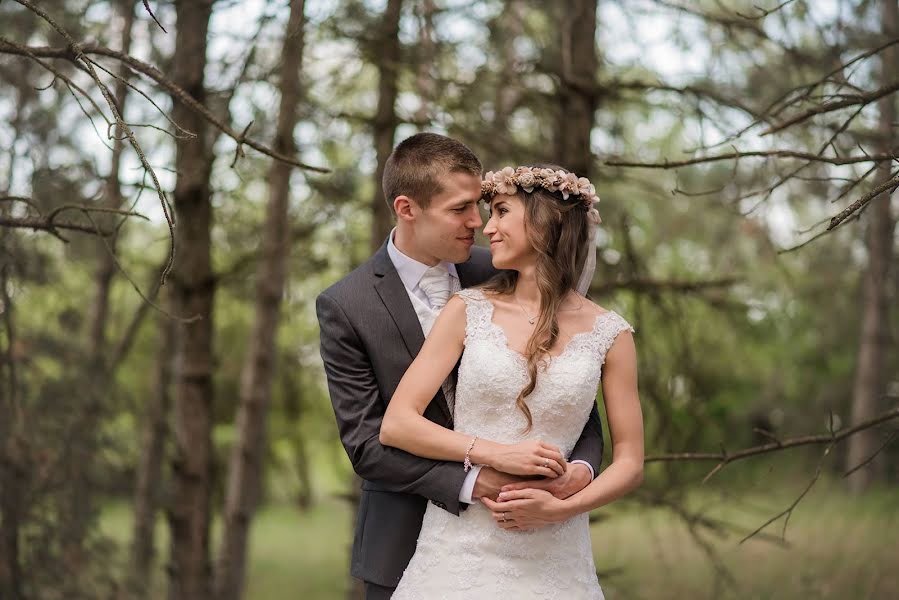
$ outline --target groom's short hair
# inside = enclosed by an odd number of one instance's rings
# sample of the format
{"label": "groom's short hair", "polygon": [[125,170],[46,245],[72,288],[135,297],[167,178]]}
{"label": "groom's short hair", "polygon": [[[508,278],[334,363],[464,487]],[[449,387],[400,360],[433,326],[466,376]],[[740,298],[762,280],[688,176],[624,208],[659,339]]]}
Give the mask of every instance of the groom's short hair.
{"label": "groom's short hair", "polygon": [[387,203],[393,212],[393,201],[397,196],[404,195],[413,199],[423,208],[427,208],[432,198],[441,192],[440,177],[450,173],[465,173],[480,177],[482,172],[482,165],[471,149],[461,142],[445,136],[433,133],[418,133],[404,140],[396,146],[386,162],[382,179],[382,186]]}

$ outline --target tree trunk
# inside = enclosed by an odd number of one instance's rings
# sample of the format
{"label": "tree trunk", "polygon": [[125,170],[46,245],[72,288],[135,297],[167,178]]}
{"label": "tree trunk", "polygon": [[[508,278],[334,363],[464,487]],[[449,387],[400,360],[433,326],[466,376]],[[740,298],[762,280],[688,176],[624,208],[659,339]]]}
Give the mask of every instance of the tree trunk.
{"label": "tree trunk", "polygon": [[373,124],[373,137],[377,158],[377,166],[374,177],[375,191],[371,206],[372,210],[372,230],[371,245],[372,251],[377,250],[381,245],[393,226],[392,199],[385,199],[382,183],[385,164],[393,148],[397,121],[395,107],[398,91],[398,77],[400,62],[399,24],[403,0],[388,0],[381,24],[381,35],[377,53],[381,60],[379,64],[379,92],[377,109]]}
{"label": "tree trunk", "polygon": [[[23,572],[21,560],[21,534],[26,506],[23,497],[27,490],[25,452],[21,437],[21,402],[15,362],[15,332],[13,322],[13,306],[9,291],[8,282],[13,266],[4,258],[0,268],[0,298],[2,302],[2,317],[6,340],[4,352],[7,380],[0,385],[0,411],[4,415],[0,422],[0,525],[0,599],[21,600],[25,598],[23,586]],[[12,254],[6,238],[14,234],[7,231],[2,233],[2,246],[0,250],[6,255]]]}
{"label": "tree trunk", "polygon": [[[274,160],[269,174],[270,192],[263,243],[262,256],[257,272],[254,328],[241,378],[240,405],[237,420],[237,439],[230,458],[225,504],[223,537],[216,572],[216,600],[236,600],[242,597],[246,578],[247,543],[250,523],[257,504],[261,485],[261,474],[266,445],[266,433],[276,352],[276,343],[281,301],[285,284],[290,242],[289,235],[289,201],[291,166]],[[300,95],[300,70],[302,66],[304,37],[304,0],[291,0],[289,17],[282,50],[280,72],[280,105],[274,148],[284,155],[292,156],[296,151],[293,134],[297,121],[297,107]]]}
{"label": "tree trunk", "polygon": [[[80,414],[73,426],[80,433],[72,439],[67,462],[70,466],[63,519],[67,526],[59,529],[62,538],[64,561],[72,578],[77,578],[91,560],[85,542],[96,513],[95,490],[95,475],[91,472],[99,445],[98,428],[109,400],[111,375],[106,366],[106,331],[109,314],[109,294],[116,265],[109,251],[115,248],[115,238],[107,240],[98,237],[93,241],[97,264],[93,283],[95,299],[88,310],[87,358],[83,391],[84,404],[79,407]],[[119,174],[122,154],[126,143],[124,133],[117,128],[113,146],[110,168],[106,178],[103,207],[119,208],[122,202]],[[126,54],[130,51],[135,11],[133,2],[123,0],[117,3],[121,24],[119,48]],[[115,98],[122,116],[127,90],[128,69],[120,68],[114,89]],[[108,228],[115,222],[107,215],[97,215],[94,219],[100,227]]]}
{"label": "tree trunk", "polygon": [[[174,425],[175,447],[172,499],[168,509],[171,541],[169,569],[169,600],[205,600],[210,597],[211,586],[209,550],[210,509],[212,485],[212,447],[211,440],[213,393],[212,379],[213,363],[212,351],[214,279],[211,267],[211,241],[212,209],[210,200],[211,142],[205,120],[173,96],[172,120],[196,134],[196,138],[176,140],[176,179],[174,205],[177,219],[176,238],[177,258],[171,278],[171,297],[174,313],[181,317],[199,317],[192,320],[179,322],[175,351]],[[172,79],[201,103],[205,101],[204,73],[211,0],[176,0],[177,25]]]}
{"label": "tree trunk", "polygon": [[493,122],[493,132],[489,135],[498,142],[497,149],[511,147],[512,136],[510,134],[508,123],[510,117],[518,106],[521,96],[521,87],[518,80],[517,74],[521,72],[521,56],[515,45],[516,40],[524,34],[524,6],[520,0],[506,0],[503,11],[494,22],[491,28],[491,47],[500,58],[504,80],[501,85],[495,86]]}
{"label": "tree trunk", "polygon": [[[88,321],[89,325],[88,352],[92,368],[102,371],[105,365],[106,328],[109,309],[109,293],[115,270],[115,264],[107,245],[114,250],[117,239],[117,235],[107,240],[98,238],[95,242],[98,263],[94,278],[94,301],[91,307]],[[116,128],[109,172],[106,179],[103,207],[120,208],[123,200],[119,175],[122,155],[126,145],[125,135],[120,129]],[[135,16],[134,3],[129,0],[123,0],[119,5],[123,22],[120,45],[121,52],[126,55],[130,54],[132,31]],[[115,99],[118,104],[119,112],[124,118],[126,97],[128,90],[126,83],[130,77],[130,69],[120,68],[114,88]],[[103,226],[113,224],[113,219],[103,219],[101,214],[94,219]]]}
{"label": "tree trunk", "polygon": [[137,469],[134,502],[134,519],[129,582],[130,591],[134,597],[147,598],[150,588],[150,575],[154,557],[155,541],[155,520],[160,504],[163,485],[162,470],[171,401],[170,389],[172,378],[172,349],[175,345],[176,321],[161,313],[158,318],[159,339],[157,348],[155,386],[150,397],[143,426],[141,452]]}
{"label": "tree trunk", "polygon": [[[893,235],[895,224],[891,210],[891,199],[888,193],[872,201],[868,208],[868,223],[866,237],[868,256],[868,267],[864,275],[862,327],[854,385],[851,418],[853,424],[869,419],[881,411],[887,380],[886,358],[889,348],[889,288],[890,267],[893,257]],[[882,154],[892,154],[899,144],[894,128],[897,120],[896,99],[894,95],[887,95],[879,100],[879,130]],[[847,469],[851,469],[871,457],[881,445],[880,433],[873,429],[856,434],[848,439]],[[884,472],[885,463],[878,459],[849,475],[848,484],[851,492],[859,494]],[[899,4],[894,0],[882,0],[882,23],[885,40],[899,38]],[[899,48],[894,46],[883,50],[881,68],[882,82],[887,83],[893,81],[899,69]],[[891,163],[880,163],[877,184],[890,179]]]}
{"label": "tree trunk", "polygon": [[281,369],[280,378],[284,408],[284,419],[290,444],[293,450],[293,460],[298,473],[299,489],[296,500],[298,508],[303,511],[307,510],[311,507],[313,499],[311,476],[307,449],[301,426],[301,417],[305,407],[305,401],[302,383],[302,364],[295,362],[295,367],[291,369]]}
{"label": "tree trunk", "polygon": [[418,130],[423,132],[431,122],[433,111],[432,104],[435,100],[437,95],[436,90],[434,67],[437,49],[434,37],[434,15],[436,8],[434,0],[423,0],[415,6],[415,11],[419,21],[419,40],[417,52],[416,86],[420,104],[414,116]]}
{"label": "tree trunk", "polygon": [[595,41],[597,8],[597,0],[572,0],[559,6],[565,9],[559,17],[560,50],[560,84],[558,92],[558,105],[555,152],[555,160],[562,166],[574,172],[579,176],[590,177],[592,166],[590,139],[597,104],[596,85],[596,75],[598,60]]}

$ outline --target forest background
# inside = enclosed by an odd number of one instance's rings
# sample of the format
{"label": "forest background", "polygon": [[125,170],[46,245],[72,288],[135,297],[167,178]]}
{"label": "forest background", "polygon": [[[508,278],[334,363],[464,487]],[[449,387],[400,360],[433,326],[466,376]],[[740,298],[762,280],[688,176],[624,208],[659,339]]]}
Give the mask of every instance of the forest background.
{"label": "forest background", "polygon": [[560,163],[596,183],[603,222],[591,296],[635,324],[647,450],[646,481],[633,495],[591,515],[597,569],[608,598],[899,598],[899,466],[899,317],[896,267],[899,170],[899,6],[895,0],[568,0],[548,3],[535,0],[0,0],[0,599],[30,598],[358,598],[360,589],[347,573],[357,482],[337,436],[318,351],[314,296],[366,259],[392,227],[378,181],[392,145],[417,131],[443,132],[472,146],[487,170],[536,162]]}

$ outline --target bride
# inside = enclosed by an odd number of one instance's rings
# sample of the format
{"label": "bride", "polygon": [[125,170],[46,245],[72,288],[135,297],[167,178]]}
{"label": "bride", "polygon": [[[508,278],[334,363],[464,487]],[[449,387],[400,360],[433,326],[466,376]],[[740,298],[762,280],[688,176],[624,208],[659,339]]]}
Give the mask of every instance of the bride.
{"label": "bride", "polygon": [[[497,173],[488,172],[481,193],[491,215],[483,233],[488,237],[494,266],[505,271],[481,287],[460,291],[446,305],[391,399],[380,430],[380,442],[426,458],[484,465],[512,474],[555,479],[567,469],[566,459],[583,429],[601,383],[613,445],[613,462],[582,491],[561,501],[542,489],[527,488],[527,481],[503,492],[495,503],[485,497],[457,517],[429,503],[413,557],[392,599],[481,598],[511,595],[546,598],[604,598],[595,572],[587,512],[615,500],[640,485],[643,470],[643,424],[637,391],[636,358],[631,326],[619,315],[598,306],[584,296],[595,268],[595,234],[600,218],[593,205],[598,199],[590,182],[558,168],[508,167]],[[421,416],[460,358],[456,391],[455,430],[449,430]]]}

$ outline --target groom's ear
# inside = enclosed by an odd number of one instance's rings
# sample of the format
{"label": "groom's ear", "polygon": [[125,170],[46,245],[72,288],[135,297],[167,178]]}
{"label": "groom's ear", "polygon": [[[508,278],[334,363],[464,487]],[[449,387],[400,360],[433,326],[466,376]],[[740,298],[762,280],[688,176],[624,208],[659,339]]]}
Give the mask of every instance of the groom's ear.
{"label": "groom's ear", "polygon": [[404,220],[409,221],[414,220],[419,208],[417,204],[410,197],[403,195],[395,197],[393,204],[394,211],[398,220]]}

